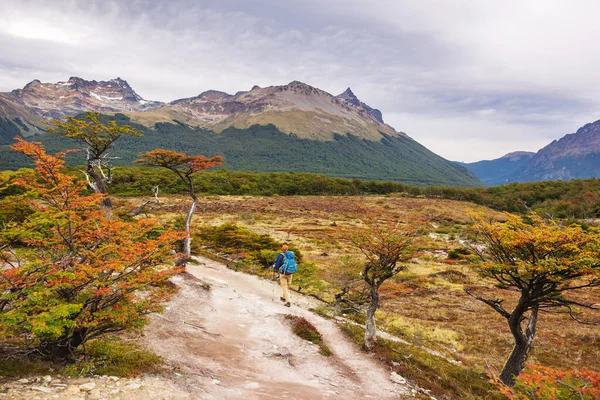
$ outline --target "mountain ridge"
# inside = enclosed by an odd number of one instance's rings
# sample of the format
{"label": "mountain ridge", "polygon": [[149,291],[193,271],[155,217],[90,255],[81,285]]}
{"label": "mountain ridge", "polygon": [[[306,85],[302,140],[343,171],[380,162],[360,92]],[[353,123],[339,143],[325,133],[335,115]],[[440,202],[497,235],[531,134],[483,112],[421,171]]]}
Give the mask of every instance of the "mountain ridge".
{"label": "mountain ridge", "polygon": [[[105,118],[132,125],[145,135],[140,139],[129,141],[124,140],[112,151],[121,159],[120,164],[133,162],[139,153],[159,147],[194,153],[226,155],[225,168],[248,169],[255,171],[287,171],[310,172],[355,178],[396,180],[414,184],[476,186],[481,184],[478,179],[464,168],[433,153],[405,134],[384,123],[381,112],[360,101],[349,88],[338,96],[299,81],[293,81],[285,85],[262,87],[255,85],[249,90],[231,94],[215,90],[206,90],[195,96],[164,103],[146,100],[137,94],[126,81],[120,78],[100,81],[71,77],[67,82],[45,83],[35,80],[20,89],[0,94],[0,145],[6,146],[18,134],[44,142],[51,151],[59,151],[75,144],[45,133],[44,119],[80,114],[85,111],[101,112]],[[0,168],[16,168],[27,165],[4,148]]]}
{"label": "mountain ridge", "polygon": [[524,182],[594,178],[600,177],[600,120],[586,124],[573,133],[567,134],[560,138],[552,141],[537,152],[513,152],[494,160],[485,160],[472,163],[461,163],[468,169],[481,179],[487,185],[494,185],[515,182]]}

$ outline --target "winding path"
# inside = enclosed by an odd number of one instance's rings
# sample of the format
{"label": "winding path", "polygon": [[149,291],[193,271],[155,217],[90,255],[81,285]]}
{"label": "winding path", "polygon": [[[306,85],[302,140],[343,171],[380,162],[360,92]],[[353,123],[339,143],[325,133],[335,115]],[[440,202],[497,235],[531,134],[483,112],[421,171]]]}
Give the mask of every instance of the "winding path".
{"label": "winding path", "polygon": [[[179,393],[193,393],[193,398],[206,399],[377,399],[412,399],[410,387],[391,382],[389,371],[347,339],[334,323],[307,310],[313,305],[313,299],[296,294],[292,295],[292,308],[285,308],[279,299],[280,291],[277,283],[227,269],[223,264],[204,258],[197,258],[201,265],[189,265],[187,278],[179,277],[175,281],[182,289],[169,304],[164,314],[155,317],[145,333],[145,342],[180,372],[173,377]],[[283,314],[292,314],[304,317],[320,331],[326,344],[334,352],[332,357],[318,355],[318,347],[292,334],[290,328],[283,320]],[[201,288],[202,281],[212,284],[208,292]]]}

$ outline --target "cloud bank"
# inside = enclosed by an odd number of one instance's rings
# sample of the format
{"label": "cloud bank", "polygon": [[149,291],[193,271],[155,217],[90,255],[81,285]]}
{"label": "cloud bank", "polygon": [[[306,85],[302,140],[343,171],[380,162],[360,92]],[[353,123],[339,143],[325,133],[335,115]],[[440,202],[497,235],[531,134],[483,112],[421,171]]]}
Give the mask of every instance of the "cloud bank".
{"label": "cloud bank", "polygon": [[514,150],[536,151],[545,144],[575,130],[583,124],[600,118],[600,42],[596,40],[600,27],[595,20],[600,4],[594,1],[573,2],[545,0],[500,1],[434,0],[323,1],[311,0],[210,0],[60,1],[0,0],[0,92],[15,89],[34,79],[56,82],[75,76],[90,79],[125,78],[143,98],[166,101],[193,96],[211,88],[230,92],[300,80],[338,95],[349,85],[361,100],[383,111],[384,120],[447,159],[466,161],[495,158]]}

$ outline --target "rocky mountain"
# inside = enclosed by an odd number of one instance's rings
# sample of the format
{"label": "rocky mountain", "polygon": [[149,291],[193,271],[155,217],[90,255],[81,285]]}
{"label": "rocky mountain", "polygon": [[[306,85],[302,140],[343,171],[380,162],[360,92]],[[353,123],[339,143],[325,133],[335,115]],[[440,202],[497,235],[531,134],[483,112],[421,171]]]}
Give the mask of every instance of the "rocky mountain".
{"label": "rocky mountain", "polygon": [[357,98],[349,87],[345,91],[336,97],[347,105],[367,113],[378,122],[382,124],[384,123],[381,111],[373,108],[362,102]]}
{"label": "rocky mountain", "polygon": [[[144,137],[123,140],[114,155],[120,157],[116,162],[127,164],[134,160],[138,153],[160,147],[208,155],[225,155],[225,168],[261,171],[305,171],[347,177],[393,180],[422,185],[478,186],[482,183],[463,167],[436,155],[405,134],[384,123],[381,112],[360,101],[350,89],[337,96],[298,81],[279,86],[258,87],[232,94],[211,90],[190,98],[179,99],[166,104],[144,100],[121,78],[101,82],[72,78],[66,82],[44,83],[34,80],[22,89],[0,94],[0,147],[10,143],[16,134],[27,136],[35,135],[52,150],[61,150],[74,145],[52,135],[44,135],[44,119],[80,114],[84,111],[97,111],[120,122],[132,125],[143,133]],[[0,168],[14,168],[26,165],[6,149],[0,149]]]}
{"label": "rocky mountain", "polygon": [[536,153],[518,152],[507,155],[499,159],[466,164],[463,165],[476,175],[487,185],[494,185],[512,182],[530,182],[535,181],[579,179],[600,177],[600,120],[593,123],[586,124],[574,133],[566,135],[559,140],[555,140]]}
{"label": "rocky mountain", "polygon": [[532,152],[516,151],[507,154],[497,159],[491,160],[484,160],[472,163],[464,163],[462,164],[479,178],[486,186],[494,186],[512,182],[516,180],[518,175],[527,165],[530,159],[536,154]]}
{"label": "rocky mountain", "polygon": [[262,88],[256,85],[250,91],[242,91],[232,94],[212,90],[204,92],[195,97],[176,100],[156,110],[143,113],[126,113],[132,120],[151,127],[158,122],[170,122],[176,120],[187,125],[200,127],[219,132],[231,127],[246,129],[254,125],[274,124],[284,133],[293,134],[298,137],[316,140],[332,140],[335,134],[350,134],[370,140],[376,140],[382,138],[382,133],[394,136],[403,135],[384,123],[380,112],[359,101],[349,89],[337,97],[322,90],[298,81],[294,81],[286,85]]}
{"label": "rocky mountain", "polygon": [[160,106],[164,103],[145,100],[135,92],[125,80],[118,78],[107,81],[89,81],[76,77],[71,77],[68,81],[55,83],[43,83],[36,79],[26,85],[21,89],[17,89],[7,93],[0,93],[0,107],[8,109],[12,106],[14,108],[24,108],[30,112],[42,118],[59,118],[69,115],[76,115],[84,111],[111,112],[138,111],[149,110]]}

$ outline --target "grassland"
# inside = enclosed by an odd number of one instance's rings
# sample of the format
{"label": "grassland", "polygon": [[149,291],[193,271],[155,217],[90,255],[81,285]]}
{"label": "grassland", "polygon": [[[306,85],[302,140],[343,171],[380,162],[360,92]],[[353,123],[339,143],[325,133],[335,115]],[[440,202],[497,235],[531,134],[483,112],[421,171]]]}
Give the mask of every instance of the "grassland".
{"label": "grassland", "polygon": [[[302,290],[333,303],[336,288],[330,281],[331,271],[337,271],[348,256],[360,256],[345,238],[347,232],[361,227],[357,212],[358,205],[379,209],[389,217],[419,217],[427,220],[432,233],[421,243],[421,255],[408,264],[406,270],[383,287],[382,307],[376,316],[379,328],[407,343],[402,350],[403,357],[415,357],[412,374],[418,376],[418,370],[426,367],[416,362],[425,349],[442,363],[473,369],[476,382],[470,384],[481,389],[481,381],[487,372],[500,370],[512,347],[512,338],[503,319],[487,306],[468,296],[463,289],[469,287],[505,298],[507,304],[513,304],[516,298],[509,293],[500,293],[490,281],[482,280],[476,273],[469,257],[461,254],[463,236],[470,222],[469,211],[482,213],[491,218],[502,219],[504,214],[470,203],[447,200],[383,196],[354,197],[316,196],[265,197],[255,196],[206,196],[201,199],[193,222],[196,227],[235,224],[260,234],[266,234],[281,242],[289,242],[302,251],[303,263],[317,267],[312,279],[313,284]],[[577,324],[564,315],[543,314],[539,322],[539,332],[529,361],[560,369],[585,369],[600,370],[600,333],[596,327]],[[185,196],[170,196],[149,212],[167,220],[179,217],[189,203]],[[134,207],[141,198],[119,198],[119,207]],[[580,298],[600,303],[599,292],[588,291],[580,294]],[[459,391],[448,392],[440,385],[434,387],[440,393],[464,393]],[[360,323],[361,315],[347,315]]]}

